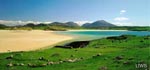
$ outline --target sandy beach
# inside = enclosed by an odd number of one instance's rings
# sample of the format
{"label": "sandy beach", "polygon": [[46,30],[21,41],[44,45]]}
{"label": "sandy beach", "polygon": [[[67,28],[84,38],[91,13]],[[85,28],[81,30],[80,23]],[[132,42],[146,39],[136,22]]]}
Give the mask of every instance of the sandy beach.
{"label": "sandy beach", "polygon": [[30,31],[16,30],[0,30],[0,52],[5,52],[12,51],[10,52],[17,51],[25,51],[34,50],[44,47],[52,45],[63,41],[73,39],[73,37],[64,35],[61,35],[53,33],[53,31],[49,31],[35,30]]}
{"label": "sandy beach", "polygon": [[91,30],[85,29],[87,30],[67,30],[70,31],[129,31],[127,30],[96,30],[92,29],[94,30],[90,29]]}

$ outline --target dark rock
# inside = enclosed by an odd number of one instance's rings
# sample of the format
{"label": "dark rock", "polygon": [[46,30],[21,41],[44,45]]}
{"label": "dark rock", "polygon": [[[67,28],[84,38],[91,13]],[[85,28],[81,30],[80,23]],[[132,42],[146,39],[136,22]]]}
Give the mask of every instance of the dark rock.
{"label": "dark rock", "polygon": [[103,54],[99,53],[95,56],[101,56]]}
{"label": "dark rock", "polygon": [[129,58],[127,59],[129,60],[133,60],[135,58],[131,57]]}
{"label": "dark rock", "polygon": [[64,46],[69,46],[75,48],[80,48],[78,47],[82,48],[88,45],[89,43],[89,41],[77,41],[70,43]]}
{"label": "dark rock", "polygon": [[39,60],[45,60],[44,57],[40,57]]}
{"label": "dark rock", "polygon": [[72,55],[69,57],[74,57],[76,55]]}
{"label": "dark rock", "polygon": [[142,39],[140,42],[144,42]]}
{"label": "dark rock", "polygon": [[8,56],[10,57],[6,57],[6,59],[13,59],[13,55]]}
{"label": "dark rock", "polygon": [[123,56],[119,56],[115,57],[115,59],[119,60],[123,59]]}
{"label": "dark rock", "polygon": [[114,41],[115,40],[112,40],[112,44]]}
{"label": "dark rock", "polygon": [[57,46],[59,45],[55,46],[56,47],[61,48],[65,48],[65,46]]}
{"label": "dark rock", "polygon": [[124,61],[123,64],[126,65],[130,64],[130,62],[128,61]]}
{"label": "dark rock", "polygon": [[138,62],[141,64],[143,64],[146,63],[142,60]]}
{"label": "dark rock", "polygon": [[98,69],[99,70],[107,70],[109,69],[105,66],[103,66]]}
{"label": "dark rock", "polygon": [[100,54],[102,53],[98,53],[98,54],[91,56],[94,58],[102,55]]}
{"label": "dark rock", "polygon": [[82,48],[87,46],[90,42],[91,41],[74,41],[76,42],[72,42],[67,44],[63,46],[56,46],[54,47],[67,48],[71,48],[69,49],[74,48]]}
{"label": "dark rock", "polygon": [[59,59],[59,61],[62,61],[62,59]]}
{"label": "dark rock", "polygon": [[127,38],[127,36],[123,35],[119,36],[115,36],[105,38],[107,39],[114,40],[126,40]]}
{"label": "dark rock", "polygon": [[15,63],[14,66],[20,66],[20,64],[19,63]]}
{"label": "dark rock", "polygon": [[82,56],[80,59],[84,59]]}

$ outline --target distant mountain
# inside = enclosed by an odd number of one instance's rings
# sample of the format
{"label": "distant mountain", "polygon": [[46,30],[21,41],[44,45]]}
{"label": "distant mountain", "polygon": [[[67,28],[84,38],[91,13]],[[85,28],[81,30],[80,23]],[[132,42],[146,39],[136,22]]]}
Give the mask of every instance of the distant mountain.
{"label": "distant mountain", "polygon": [[64,24],[67,24],[69,26],[77,27],[80,26],[76,23],[72,22],[67,22]]}
{"label": "distant mountain", "polygon": [[47,24],[41,23],[39,24],[35,25],[37,26],[47,26]]}
{"label": "distant mountain", "polygon": [[31,27],[34,27],[36,25],[33,23],[29,23],[23,26]]}
{"label": "distant mountain", "polygon": [[112,27],[117,26],[112,24],[108,22],[107,22],[104,20],[98,20],[100,21],[96,21],[92,23],[87,23],[82,25],[82,27]]}
{"label": "distant mountain", "polygon": [[86,23],[81,26],[83,27],[88,27],[92,24],[88,23]]}
{"label": "distant mountain", "polygon": [[60,22],[53,22],[48,25],[50,25],[61,26],[66,26],[68,25]]}
{"label": "distant mountain", "polygon": [[3,24],[0,24],[0,29],[6,28],[7,26]]}
{"label": "distant mountain", "polygon": [[[33,27],[40,26],[57,26],[70,27],[80,27],[77,23],[73,22],[65,22],[67,23],[59,22],[53,22],[49,24],[40,23],[40,24],[29,23],[23,26]],[[107,22],[104,20],[98,20],[100,21],[96,21],[92,23],[86,23],[81,26],[84,27],[88,27],[86,28],[90,27],[88,28],[93,27],[112,27],[117,26],[112,24],[108,22]]]}
{"label": "distant mountain", "polygon": [[62,23],[60,22],[54,22],[49,25],[61,26],[65,26],[74,27],[78,27],[79,25],[77,23],[71,22]]}

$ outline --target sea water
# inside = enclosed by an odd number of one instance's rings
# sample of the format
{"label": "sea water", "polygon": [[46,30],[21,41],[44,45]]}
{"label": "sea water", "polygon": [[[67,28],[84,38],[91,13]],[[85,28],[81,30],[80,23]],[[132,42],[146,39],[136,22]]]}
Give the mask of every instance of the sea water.
{"label": "sea water", "polygon": [[105,31],[104,29],[104,31],[100,31],[96,30],[97,31],[92,30],[94,31],[55,31],[57,32],[55,33],[69,35],[78,37],[75,39],[77,40],[89,40],[101,38],[112,36],[128,35],[134,35],[141,36],[150,35],[150,32],[146,31],[114,31],[112,30],[108,31],[110,30]]}

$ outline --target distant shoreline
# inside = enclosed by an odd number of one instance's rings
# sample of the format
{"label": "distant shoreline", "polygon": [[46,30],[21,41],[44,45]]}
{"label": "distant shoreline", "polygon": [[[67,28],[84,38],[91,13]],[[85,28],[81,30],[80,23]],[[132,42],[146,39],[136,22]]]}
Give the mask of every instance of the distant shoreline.
{"label": "distant shoreline", "polygon": [[128,30],[66,30],[69,31],[130,31]]}

